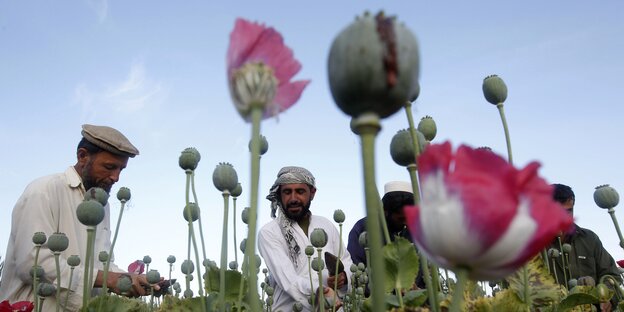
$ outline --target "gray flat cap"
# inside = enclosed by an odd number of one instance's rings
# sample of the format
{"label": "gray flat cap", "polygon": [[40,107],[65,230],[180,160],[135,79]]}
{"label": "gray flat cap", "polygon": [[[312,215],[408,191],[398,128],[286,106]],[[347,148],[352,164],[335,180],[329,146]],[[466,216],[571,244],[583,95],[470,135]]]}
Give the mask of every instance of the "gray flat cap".
{"label": "gray flat cap", "polygon": [[133,157],[139,154],[138,149],[119,131],[113,128],[105,126],[99,126],[87,124],[83,124],[81,133],[84,138],[93,144],[107,151],[115,154],[129,157]]}

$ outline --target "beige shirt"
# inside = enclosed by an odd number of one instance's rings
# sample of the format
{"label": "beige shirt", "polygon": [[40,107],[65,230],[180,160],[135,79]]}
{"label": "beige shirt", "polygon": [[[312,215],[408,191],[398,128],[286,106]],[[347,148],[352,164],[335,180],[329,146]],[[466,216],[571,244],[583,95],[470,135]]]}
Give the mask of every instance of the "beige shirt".
{"label": "beige shirt", "polygon": [[[43,232],[48,237],[58,230],[69,238],[69,247],[60,256],[61,303],[63,308],[71,274],[72,278],[67,305],[67,311],[78,311],[82,304],[82,299],[84,276],[84,260],[86,255],[87,235],[87,227],[80,223],[75,214],[76,207],[83,201],[85,192],[81,179],[73,167],[69,167],[65,172],[39,178],[28,185],[14,207],[12,215],[12,223],[0,288],[0,301],[7,300],[12,303],[18,301],[34,301],[32,279],[29,273],[35,261],[35,247],[32,240],[34,232]],[[99,252],[110,250],[110,213],[108,203],[105,207],[105,218],[96,229],[94,278],[102,265],[97,259]],[[57,286],[57,276],[54,256],[45,243],[39,251],[38,264],[45,270],[45,278]],[[56,301],[54,297],[45,298],[42,311],[56,311]],[[79,255],[82,263],[72,271],[66,260],[71,255]],[[111,271],[122,271],[111,262]]]}

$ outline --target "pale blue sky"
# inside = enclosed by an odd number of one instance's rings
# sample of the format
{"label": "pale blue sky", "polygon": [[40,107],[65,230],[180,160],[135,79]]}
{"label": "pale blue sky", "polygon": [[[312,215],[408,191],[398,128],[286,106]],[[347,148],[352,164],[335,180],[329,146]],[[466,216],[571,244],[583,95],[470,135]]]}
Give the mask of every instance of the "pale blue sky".
{"label": "pale blue sky", "polygon": [[[510,92],[505,106],[512,139],[515,163],[520,166],[537,159],[543,164],[541,174],[549,181],[571,185],[577,193],[576,222],[597,232],[616,260],[624,257],[608,214],[594,205],[592,195],[595,186],[608,183],[623,193],[622,134],[624,53],[624,1],[579,2],[565,1],[310,1],[94,1],[0,1],[0,142],[5,151],[0,157],[0,255],[5,255],[12,207],[26,185],[36,177],[64,170],[75,162],[75,149],[83,123],[110,125],[123,131],[142,152],[131,161],[113,191],[124,185],[131,189],[133,195],[129,209],[125,212],[116,252],[120,267],[149,254],[153,259],[152,267],[167,272],[166,256],[173,254],[182,259],[186,253],[186,224],[182,217],[185,176],[177,164],[180,151],[194,145],[203,156],[195,177],[210,259],[219,260],[223,211],[222,196],[212,185],[212,172],[218,162],[232,162],[245,189],[238,201],[238,212],[249,203],[249,125],[242,121],[231,102],[226,82],[225,59],[229,35],[237,17],[263,22],[279,30],[304,67],[295,78],[312,80],[298,103],[276,119],[266,120],[261,127],[271,146],[261,162],[260,226],[270,220],[266,195],[279,168],[286,165],[306,166],[317,177],[318,191],[311,211],[331,217],[334,208],[346,211],[345,237],[352,224],[364,215],[361,164],[358,138],[349,130],[349,118],[336,108],[329,91],[326,67],[328,51],[334,37],[360,13],[382,9],[400,19],[415,33],[421,47],[421,94],[413,110],[416,120],[431,114],[439,126],[436,140],[490,147],[506,155],[503,131],[496,108],[484,100],[481,89],[482,78],[497,73],[507,84]],[[407,171],[391,162],[388,145],[395,132],[408,126],[403,111],[385,120],[377,141],[377,181],[380,188],[388,180],[409,180]],[[119,203],[112,201],[112,223],[117,219]],[[238,220],[238,241],[247,233]]]}

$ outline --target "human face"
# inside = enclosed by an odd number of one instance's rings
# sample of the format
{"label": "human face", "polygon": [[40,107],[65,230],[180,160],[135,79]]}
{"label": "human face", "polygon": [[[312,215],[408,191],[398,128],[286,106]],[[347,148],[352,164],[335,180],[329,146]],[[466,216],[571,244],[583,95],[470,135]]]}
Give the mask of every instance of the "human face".
{"label": "human face", "polygon": [[574,199],[569,199],[564,203],[562,205],[564,209],[566,209],[567,212],[571,214],[569,215],[573,215],[573,210],[575,202]]}
{"label": "human face", "polygon": [[298,222],[304,219],[308,214],[311,202],[314,197],[316,189],[309,186],[309,185],[302,183],[295,184],[285,184],[280,186],[280,197],[282,210],[286,216],[290,219]]}
{"label": "human face", "polygon": [[82,170],[79,170],[85,189],[88,190],[93,187],[99,187],[110,193],[112,185],[118,181],[122,170],[126,167],[128,161],[128,157],[118,155],[105,151],[93,154],[88,154],[85,149],[84,155],[81,155],[80,150],[78,154],[78,164]]}
{"label": "human face", "polygon": [[392,233],[395,233],[400,231],[404,229],[406,225],[406,218],[402,208],[401,210],[394,212],[390,212],[386,211],[386,218],[388,230]]}

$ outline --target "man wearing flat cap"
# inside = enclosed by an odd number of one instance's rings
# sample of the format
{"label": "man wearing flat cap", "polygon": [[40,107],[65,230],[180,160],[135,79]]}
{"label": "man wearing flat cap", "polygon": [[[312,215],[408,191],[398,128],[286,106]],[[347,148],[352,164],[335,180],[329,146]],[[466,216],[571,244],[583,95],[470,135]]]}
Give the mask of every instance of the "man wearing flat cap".
{"label": "man wearing flat cap", "polygon": [[[413,191],[411,183],[403,181],[392,181],[384,184],[384,194],[382,201],[387,228],[392,241],[397,237],[402,237],[412,242],[411,236],[406,226],[406,220],[403,207],[407,205],[414,205],[414,200]],[[367,261],[364,248],[359,243],[359,238],[360,234],[366,231],[366,217],[356,222],[349,234],[348,245],[348,249],[352,257],[353,263],[357,264],[362,263],[367,266]],[[425,286],[420,269],[416,282],[416,286],[423,289]]]}
{"label": "man wearing flat cap", "polygon": [[[84,258],[86,254],[87,227],[78,221],[75,211],[77,206],[84,200],[85,192],[93,187],[99,187],[108,192],[118,180],[121,172],[126,166],[129,158],[138,155],[138,151],[122,133],[110,127],[84,124],[82,128],[82,138],[77,147],[77,162],[62,173],[55,174],[36,179],[28,185],[14,207],[12,215],[12,226],[8,244],[0,291],[0,301],[6,300],[10,302],[34,300],[33,287],[30,271],[34,264],[36,251],[33,241],[33,233],[42,232],[48,237],[56,232],[64,233],[70,242],[68,248],[60,254],[61,307],[68,311],[78,311],[82,305],[84,273]],[[118,292],[116,282],[123,273],[132,277],[133,287],[130,295],[145,295],[144,285],[149,285],[144,275],[128,274],[112,263],[107,277],[107,281],[103,281],[102,265],[96,260],[93,273],[94,287],[102,287],[105,283],[110,290]],[[96,255],[101,251],[110,251],[110,221],[109,204],[105,208],[105,219],[97,226],[94,251]],[[55,259],[45,243],[39,252],[37,263],[45,272],[42,279],[57,285],[57,277]],[[73,271],[71,289],[67,290],[71,270],[66,259],[71,255],[78,255],[83,261]],[[56,301],[54,296],[43,300],[42,311],[56,311]],[[67,302],[63,299],[69,294]]]}
{"label": "man wearing flat cap", "polygon": [[[307,301],[319,286],[318,274],[312,274],[312,288],[308,268],[308,260],[304,250],[311,245],[310,235],[315,228],[322,228],[327,233],[327,242],[323,250],[334,255],[341,255],[341,260],[344,266],[348,270],[352,263],[348,253],[341,241],[340,235],[334,224],[326,218],[311,214],[310,210],[311,202],[316,192],[316,186],[314,177],[307,169],[300,167],[285,167],[280,170],[267,198],[271,201],[272,215],[275,219],[263,226],[258,233],[258,247],[269,271],[270,277],[270,284],[274,289],[272,311],[292,311],[294,303],[300,302],[303,306],[303,311],[311,311],[311,306]],[[336,276],[324,268],[322,284],[325,298],[333,297],[334,281],[338,281],[339,294],[348,290],[349,284],[349,274],[345,272],[340,273]]]}

